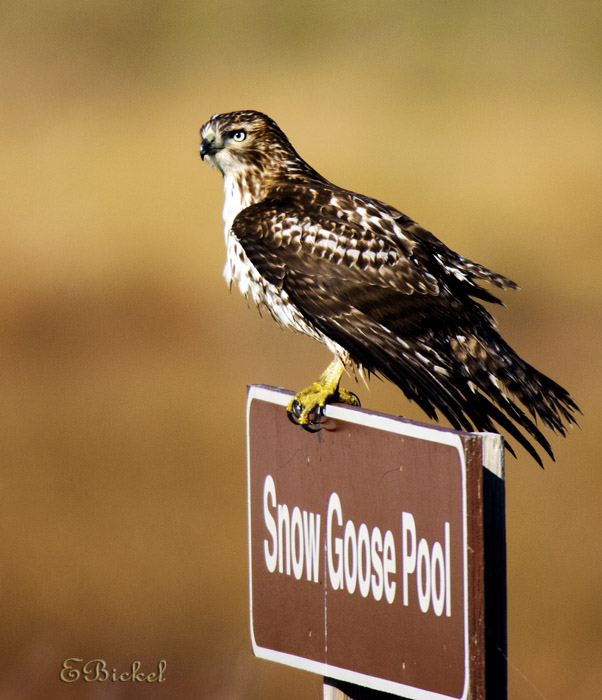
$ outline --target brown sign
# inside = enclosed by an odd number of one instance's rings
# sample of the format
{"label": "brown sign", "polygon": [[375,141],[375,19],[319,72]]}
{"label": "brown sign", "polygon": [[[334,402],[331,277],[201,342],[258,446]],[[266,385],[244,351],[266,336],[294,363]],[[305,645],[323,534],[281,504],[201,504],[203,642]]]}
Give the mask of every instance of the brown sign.
{"label": "brown sign", "polygon": [[476,546],[482,552],[482,517],[474,514],[480,488],[482,452],[479,436],[431,427],[362,410],[329,405],[322,431],[312,434],[288,422],[284,408],[291,394],[260,385],[249,388],[247,411],[251,636],[255,655],[348,682],[417,700],[475,697],[475,684],[483,684],[484,665],[483,612],[483,564],[469,551]]}

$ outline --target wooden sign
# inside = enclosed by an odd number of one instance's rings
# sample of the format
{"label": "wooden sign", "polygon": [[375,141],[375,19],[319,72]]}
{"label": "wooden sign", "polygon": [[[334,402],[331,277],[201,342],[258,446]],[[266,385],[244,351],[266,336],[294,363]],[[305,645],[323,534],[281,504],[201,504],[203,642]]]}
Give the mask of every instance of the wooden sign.
{"label": "wooden sign", "polygon": [[[262,386],[249,388],[247,411],[251,639],[255,655],[360,686],[417,700],[484,698],[486,685],[493,687],[493,677],[486,666],[486,578],[505,611],[503,524],[502,440],[498,435],[461,433],[335,404],[327,407],[322,431],[311,434],[288,421],[285,410],[291,393]],[[489,531],[483,520],[484,466],[493,470],[502,498],[496,526]],[[505,649],[505,618],[494,612],[487,631],[502,655]],[[496,558],[496,571],[485,571],[485,538],[503,550]],[[490,653],[489,663],[499,685],[502,660]]]}

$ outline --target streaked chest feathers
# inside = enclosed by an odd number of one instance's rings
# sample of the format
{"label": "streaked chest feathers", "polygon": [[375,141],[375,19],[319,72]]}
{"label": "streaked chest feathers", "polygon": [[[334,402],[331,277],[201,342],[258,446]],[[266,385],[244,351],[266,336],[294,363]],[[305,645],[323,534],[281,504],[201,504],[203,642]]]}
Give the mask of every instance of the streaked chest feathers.
{"label": "streaked chest feathers", "polygon": [[245,299],[250,300],[260,309],[267,309],[275,321],[282,326],[310,336],[324,343],[335,353],[337,349],[343,351],[310,324],[292,303],[286,290],[267,281],[248,258],[241,244],[232,232],[232,223],[239,213],[259,199],[252,187],[241,187],[242,183],[239,177],[229,175],[224,177],[224,187],[225,197],[223,213],[226,251],[226,261],[223,271],[223,275],[229,287],[235,282]]}

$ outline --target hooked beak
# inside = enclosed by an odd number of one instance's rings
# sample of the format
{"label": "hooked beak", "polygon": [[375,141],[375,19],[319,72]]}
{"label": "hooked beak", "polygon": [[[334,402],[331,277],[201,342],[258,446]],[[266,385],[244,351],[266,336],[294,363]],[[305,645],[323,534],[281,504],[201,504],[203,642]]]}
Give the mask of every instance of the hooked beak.
{"label": "hooked beak", "polygon": [[208,155],[212,155],[218,150],[219,150],[216,146],[214,137],[210,138],[203,138],[200,145],[200,156],[202,160]]}

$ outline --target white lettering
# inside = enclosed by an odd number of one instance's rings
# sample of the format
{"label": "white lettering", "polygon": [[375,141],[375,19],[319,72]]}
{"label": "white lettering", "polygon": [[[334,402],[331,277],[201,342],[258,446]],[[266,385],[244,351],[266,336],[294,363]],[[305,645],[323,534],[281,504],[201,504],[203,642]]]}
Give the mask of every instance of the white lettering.
{"label": "white lettering", "polygon": [[[403,574],[402,578],[403,594],[403,606],[409,606],[409,595],[408,576],[414,573],[416,566],[416,530],[414,518],[412,514],[404,511],[402,514],[402,568]],[[411,541],[408,544],[408,535]]]}
{"label": "white lettering", "polygon": [[[357,541],[355,527],[353,521],[348,520],[345,527],[344,536],[344,560],[345,582],[347,590],[351,595],[355,592],[357,577]],[[351,553],[349,548],[351,543]]]}
{"label": "white lettering", "polygon": [[431,594],[433,610],[438,617],[442,615],[445,601],[445,590],[446,586],[445,575],[445,566],[443,548],[439,542],[435,542],[432,549],[430,566],[431,572]]}
{"label": "white lettering", "polygon": [[392,531],[388,530],[385,533],[383,551],[384,581],[384,588],[386,600],[390,605],[394,602],[396,587],[396,581],[389,581],[389,574],[396,574],[396,569],[395,546]]}
{"label": "white lettering", "polygon": [[370,537],[367,525],[363,522],[358,530],[357,547],[357,560],[358,580],[360,593],[364,598],[367,597],[370,591],[371,566],[370,549]]}
{"label": "white lettering", "polygon": [[428,542],[423,537],[419,542],[417,556],[417,565],[416,578],[419,607],[424,614],[429,611],[431,592],[431,583],[430,560]]}
{"label": "white lettering", "polygon": [[303,529],[301,512],[298,506],[295,506],[292,512],[291,523],[291,549],[293,573],[296,579],[299,580],[303,573],[304,556],[303,539]]}
{"label": "white lettering", "polygon": [[[390,605],[394,602],[396,593],[397,553],[393,534],[389,529],[383,533],[377,525],[371,529],[364,521],[357,527],[352,519],[344,519],[340,496],[332,491],[328,503],[326,536],[327,574],[329,585],[334,591],[344,590],[351,595],[358,590],[363,599],[372,596],[376,602],[384,597]],[[265,566],[270,573],[278,572],[302,580],[304,570],[307,581],[320,582],[320,565],[323,542],[321,535],[321,515],[278,502],[275,483],[272,475],[266,475],[263,489],[263,514],[266,531],[263,547]],[[408,607],[414,599],[424,615],[432,609],[435,617],[451,616],[451,525],[447,521],[443,523],[443,537],[431,544],[425,537],[419,537],[416,521],[412,513],[402,511],[401,516],[401,580],[403,605]],[[416,597],[410,592],[415,577]]]}
{"label": "white lettering", "polygon": [[287,505],[278,504],[277,510],[278,524],[278,571],[283,574],[283,549],[286,544],[286,574],[290,576],[291,570],[290,543],[290,523],[289,510]]}
{"label": "white lettering", "polygon": [[264,557],[267,570],[273,574],[277,567],[279,572],[291,576],[291,564],[293,576],[297,579],[301,579],[305,568],[307,581],[319,582],[320,550],[321,535],[320,531],[321,515],[303,510],[296,506],[290,512],[287,504],[277,504],[275,481],[269,474],[264,480],[263,503],[264,522],[269,535],[263,542]]}
{"label": "white lettering", "polygon": [[427,613],[432,605],[433,611],[438,618],[445,612],[446,616],[451,616],[451,565],[450,550],[451,528],[449,521],[444,523],[444,546],[437,540],[430,546],[426,538],[421,538],[416,546],[417,537],[415,520],[411,513],[402,512],[402,570],[403,604],[407,606],[409,602],[410,577],[415,573],[416,577],[416,589],[419,607],[423,613]]}
{"label": "white lettering", "polygon": [[[341,538],[340,529],[343,524],[343,515],[340,498],[335,491],[330,495],[327,517],[327,553],[329,580],[333,590],[345,589],[349,594],[353,594],[359,586],[359,593],[367,598],[371,591],[375,600],[381,600],[384,591],[387,602],[393,603],[396,589],[396,582],[390,578],[396,571],[395,544],[392,532],[387,530],[384,537],[378,527],[374,527],[371,534],[366,523],[361,523],[357,531],[353,520],[346,520]],[[333,522],[336,515],[336,526]],[[333,529],[338,527],[338,533]]]}
{"label": "white lettering", "polygon": [[[333,492],[330,497],[328,506],[327,519],[327,541],[328,567],[330,582],[333,589],[338,591],[343,585],[342,540],[336,537],[333,550],[332,529],[333,514],[337,516],[337,526],[342,526],[342,509],[340,499],[337,493]],[[333,561],[333,552],[337,559],[336,566]]]}
{"label": "white lettering", "polygon": [[450,523],[446,521],[445,524],[445,586],[446,591],[445,596],[445,603],[446,615],[447,617],[451,616],[451,569],[450,546]]}
{"label": "white lettering", "polygon": [[375,600],[379,602],[382,598],[384,582],[383,577],[383,566],[380,554],[382,553],[383,545],[382,535],[379,528],[375,527],[372,532],[371,541],[371,559],[374,572],[371,577],[371,584],[372,594]]}
{"label": "white lettering", "polygon": [[276,507],[276,493],[274,481],[271,475],[268,475],[265,480],[264,485],[263,501],[264,519],[267,528],[271,536],[272,544],[272,549],[270,553],[267,538],[264,542],[264,557],[268,571],[272,573],[275,571],[277,562],[277,533],[276,522],[269,509],[268,502],[268,497],[271,497],[271,506]]}
{"label": "white lettering", "polygon": [[[352,519],[344,519],[340,496],[332,491],[328,502],[326,544],[328,582],[333,590],[344,590],[351,595],[358,590],[363,599],[372,596],[376,602],[384,597],[390,605],[394,602],[396,593],[397,553],[393,533],[388,529],[384,533],[376,526],[371,529],[364,521],[357,527]],[[320,582],[320,565],[323,541],[321,534],[321,515],[282,503],[278,503],[274,478],[269,474],[265,479],[263,490],[263,514],[266,531],[263,547],[265,566],[270,573],[278,572],[302,580],[304,570],[307,581]],[[451,616],[451,527],[449,522],[444,522],[443,537],[431,544],[425,537],[419,537],[417,525],[413,514],[405,511],[401,513],[401,581],[403,606],[409,606],[413,597],[423,614],[427,614],[431,609],[436,617]],[[416,598],[410,591],[415,577]]]}
{"label": "white lettering", "polygon": [[320,514],[309,513],[303,510],[303,527],[305,546],[306,576],[308,581],[312,580],[317,583],[319,579],[320,531],[320,522],[321,518]]}

